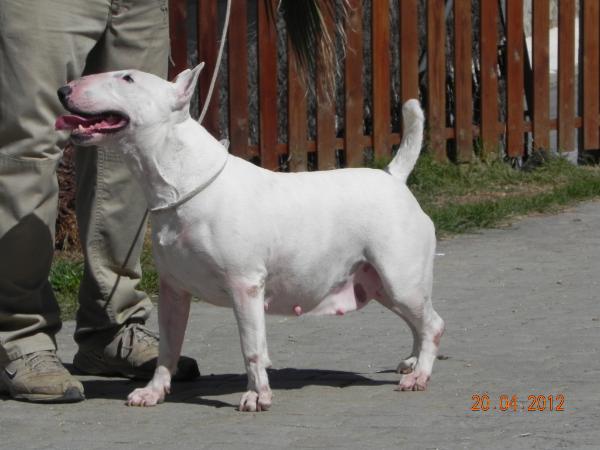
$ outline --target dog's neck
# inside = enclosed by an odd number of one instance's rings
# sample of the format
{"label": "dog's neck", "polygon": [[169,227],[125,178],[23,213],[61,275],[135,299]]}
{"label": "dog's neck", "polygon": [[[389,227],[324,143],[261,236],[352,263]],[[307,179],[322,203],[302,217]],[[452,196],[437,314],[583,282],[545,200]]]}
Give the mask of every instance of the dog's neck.
{"label": "dog's neck", "polygon": [[177,204],[189,194],[209,184],[223,168],[228,156],[227,150],[195,120],[190,118],[178,124],[168,124],[136,133],[136,140],[123,139],[120,143],[127,164],[142,187],[150,210],[157,210]]}

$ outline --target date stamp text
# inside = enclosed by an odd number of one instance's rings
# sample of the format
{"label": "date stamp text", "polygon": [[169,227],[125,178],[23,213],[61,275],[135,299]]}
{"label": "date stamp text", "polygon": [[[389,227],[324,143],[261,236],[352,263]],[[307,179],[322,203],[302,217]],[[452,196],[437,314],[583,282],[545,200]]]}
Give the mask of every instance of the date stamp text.
{"label": "date stamp text", "polygon": [[543,394],[537,395],[532,394],[527,396],[527,401],[517,395],[502,394],[497,396],[493,396],[485,392],[483,393],[476,393],[472,395],[471,411],[482,412],[494,411],[507,412],[560,412],[565,410],[565,395],[561,393],[544,395]]}

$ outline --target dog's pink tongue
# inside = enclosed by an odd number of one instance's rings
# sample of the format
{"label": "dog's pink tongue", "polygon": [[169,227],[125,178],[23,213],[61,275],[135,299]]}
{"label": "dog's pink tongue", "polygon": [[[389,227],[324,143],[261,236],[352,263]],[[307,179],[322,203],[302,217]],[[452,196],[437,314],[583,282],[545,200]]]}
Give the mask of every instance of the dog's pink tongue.
{"label": "dog's pink tongue", "polygon": [[62,115],[57,118],[55,122],[55,130],[72,130],[78,127],[79,125],[88,126],[92,124],[98,120],[94,118],[86,118],[81,116],[75,115]]}

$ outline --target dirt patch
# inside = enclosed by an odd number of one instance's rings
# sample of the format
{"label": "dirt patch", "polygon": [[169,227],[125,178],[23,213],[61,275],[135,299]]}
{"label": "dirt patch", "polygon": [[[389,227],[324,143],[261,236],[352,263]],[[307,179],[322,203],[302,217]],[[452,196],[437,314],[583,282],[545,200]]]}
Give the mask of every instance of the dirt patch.
{"label": "dirt patch", "polygon": [[56,225],[56,231],[55,248],[61,250],[78,249],[80,244],[75,213],[76,183],[75,179],[74,148],[69,144],[65,149],[57,171],[59,186],[59,198],[58,215]]}
{"label": "dirt patch", "polygon": [[552,192],[558,185],[546,185],[521,184],[523,185],[514,185],[498,187],[498,190],[494,190],[471,192],[460,195],[443,195],[436,198],[433,202],[434,205],[439,207],[451,204],[457,204],[461,205],[482,203],[492,201],[509,198],[530,198],[542,194]]}

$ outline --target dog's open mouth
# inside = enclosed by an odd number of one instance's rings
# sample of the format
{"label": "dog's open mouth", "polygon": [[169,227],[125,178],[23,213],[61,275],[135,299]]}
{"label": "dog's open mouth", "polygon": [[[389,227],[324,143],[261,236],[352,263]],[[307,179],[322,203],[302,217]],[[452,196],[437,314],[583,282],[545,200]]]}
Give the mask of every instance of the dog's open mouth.
{"label": "dog's open mouth", "polygon": [[71,131],[72,137],[82,139],[90,138],[95,134],[109,134],[118,132],[127,126],[129,122],[129,118],[119,113],[113,112],[107,112],[96,114],[87,114],[78,112],[72,114],[59,116],[56,120],[55,125],[55,130],[66,130]]}

